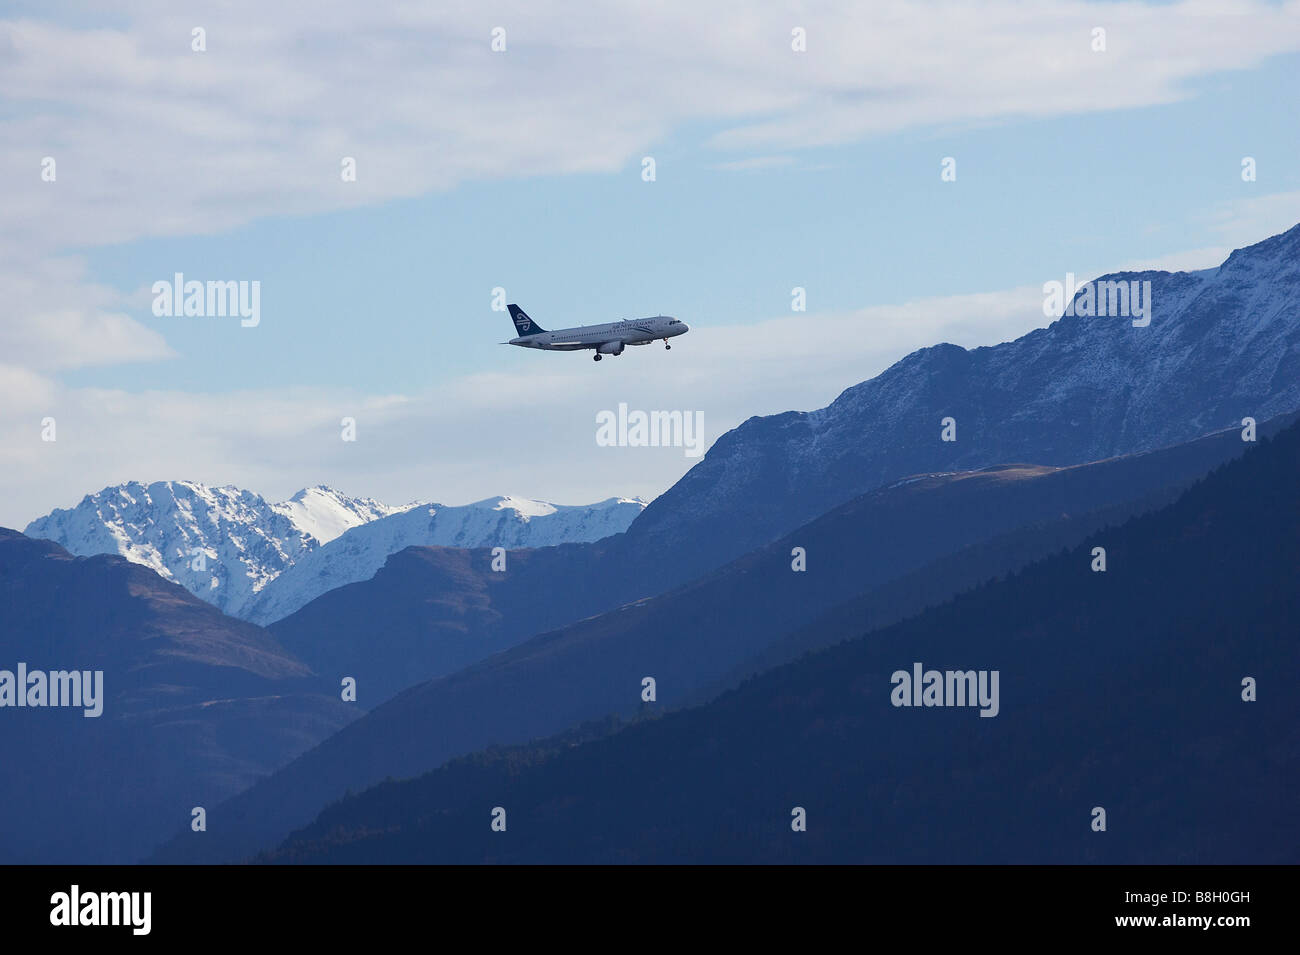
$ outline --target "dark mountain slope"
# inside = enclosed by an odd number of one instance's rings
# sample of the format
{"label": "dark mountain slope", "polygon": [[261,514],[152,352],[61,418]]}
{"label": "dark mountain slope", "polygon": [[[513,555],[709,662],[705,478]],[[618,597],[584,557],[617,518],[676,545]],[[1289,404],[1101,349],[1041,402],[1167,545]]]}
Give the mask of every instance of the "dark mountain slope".
{"label": "dark mountain slope", "polygon": [[[416,682],[452,673],[543,630],[557,627],[640,595],[643,582],[635,561],[622,561],[610,556],[611,541],[509,551],[506,572],[493,572],[491,550],[412,546],[392,556],[372,579],[331,590],[270,628],[276,637],[319,672],[357,678],[360,702],[369,709]],[[608,571],[615,564],[631,576],[625,580]]]}
{"label": "dark mountain slope", "polygon": [[103,670],[103,715],[88,719],[81,708],[0,708],[0,806],[4,806],[0,856],[9,861],[72,862],[138,861],[162,836],[188,823],[192,806],[211,808],[343,726],[357,713],[340,701],[334,685],[325,685],[262,629],[229,617],[148,569],[117,557],[74,558],[57,545],[0,528],[0,668],[15,673],[19,662],[34,670]]}
{"label": "dark mountain slope", "polygon": [[[269,857],[274,862],[991,862],[1248,863],[1300,861],[1300,701],[1292,691],[1300,674],[1300,494],[1300,425],[1208,476],[1173,504],[921,615],[761,675],[707,705],[673,713],[588,742],[557,740],[465,758],[418,779],[384,784],[333,806]],[[890,675],[916,662],[935,669],[998,670],[1000,713],[991,719],[968,707],[895,707]],[[498,805],[508,810],[507,832],[490,831],[490,812]],[[1090,571],[1093,545],[1107,547],[1108,571]],[[791,809],[807,810],[808,832],[791,832]],[[1258,702],[1241,700],[1245,677],[1258,680]],[[1107,812],[1106,832],[1091,830],[1094,806]]]}
{"label": "dark mountain slope", "polygon": [[[409,776],[433,768],[446,759],[496,743],[517,743],[612,713],[634,714],[641,705],[642,678],[654,677],[660,706],[695,701],[735,683],[780,639],[850,599],[916,571],[924,586],[907,588],[879,608],[874,624],[891,622],[951,596],[957,589],[1002,574],[1078,539],[1092,529],[1172,499],[1181,488],[1245,447],[1235,430],[1175,448],[1062,470],[1015,466],[974,473],[929,476],[861,496],[785,538],[683,588],[542,635],[457,674],[410,689],[222,808],[234,830],[211,847],[237,858],[300,824],[328,800],[391,776]],[[979,555],[989,562],[950,568],[951,581],[920,569],[1016,528],[1027,529],[1011,546]],[[183,839],[160,852],[159,860],[210,860],[206,845]],[[790,570],[793,546],[806,548],[809,570],[800,574]],[[867,625],[865,619],[847,631],[821,634],[824,643],[841,639]]]}

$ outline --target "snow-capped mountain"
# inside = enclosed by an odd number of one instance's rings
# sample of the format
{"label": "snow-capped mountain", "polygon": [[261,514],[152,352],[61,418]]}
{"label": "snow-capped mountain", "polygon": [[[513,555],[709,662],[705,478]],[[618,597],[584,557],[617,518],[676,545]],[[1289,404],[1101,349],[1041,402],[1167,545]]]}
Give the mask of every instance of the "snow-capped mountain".
{"label": "snow-capped mountain", "polygon": [[[969,350],[947,343],[915,351],[872,379],[851,387],[824,409],[752,418],[722,437],[678,483],[655,500],[629,530],[629,542],[644,548],[681,548],[696,571],[708,569],[775,538],[856,495],[917,473],[971,469],[1014,462],[1066,465],[1170,445],[1253,418],[1258,421],[1300,408],[1300,225],[1231,254],[1220,267],[1191,273],[1150,271],[1109,275],[1088,284],[1106,281],[1150,282],[1150,324],[1135,328],[1132,316],[1092,317],[1073,313],[1011,342]],[[954,418],[956,441],[942,441],[943,418]],[[864,541],[862,546],[890,546],[888,541]]]}
{"label": "snow-capped mountain", "polygon": [[391,555],[409,546],[491,547],[528,548],[592,541],[623,532],[647,505],[636,498],[614,498],[584,506],[557,505],[518,497],[494,497],[463,506],[420,505],[351,529],[332,542],[300,558],[293,567],[268,584],[247,611],[247,619],[264,624],[279,620],[326,592],[342,585],[370,579]]}
{"label": "snow-capped mountain", "polygon": [[59,509],[28,524],[26,535],[56,542],[78,557],[113,553],[144,565],[229,614],[241,617],[256,593],[295,562],[348,529],[402,511],[367,498],[352,498],[325,486],[303,489],[286,502],[270,503],[256,493],[231,486],[213,487],[189,481],[163,481],[146,485],[133,481],[88,495],[73,509]]}
{"label": "snow-capped mountain", "polygon": [[[594,540],[624,531],[646,505],[642,500],[615,498],[588,506],[561,506],[519,497],[496,497],[460,507],[425,504],[392,507],[368,498],[352,498],[326,486],[304,489],[285,502],[272,503],[253,492],[231,486],[213,487],[189,481],[166,481],[146,485],[133,481],[88,495],[73,509],[58,509],[26,526],[26,536],[55,541],[77,557],[114,553],[148,567],[234,617],[268,622],[284,616],[333,587],[372,577],[389,555],[410,545],[535,547]],[[301,563],[300,571],[273,588],[272,583]],[[364,536],[352,536],[368,526],[373,530]]]}
{"label": "snow-capped mountain", "polygon": [[417,505],[412,503],[401,506],[386,505],[369,498],[352,498],[323,484],[298,491],[287,501],[273,505],[273,509],[289,517],[295,526],[311,536],[321,545],[329,543],[350,529],[380,518],[404,511]]}

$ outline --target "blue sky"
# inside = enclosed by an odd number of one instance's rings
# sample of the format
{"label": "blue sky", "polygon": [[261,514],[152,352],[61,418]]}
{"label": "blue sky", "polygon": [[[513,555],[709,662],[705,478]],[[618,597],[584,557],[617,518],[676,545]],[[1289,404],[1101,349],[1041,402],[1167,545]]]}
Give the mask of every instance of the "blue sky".
{"label": "blue sky", "polygon": [[[141,0],[99,31],[86,28],[74,8],[0,10],[0,47],[16,54],[0,67],[0,166],[7,202],[0,370],[6,485],[0,523],[16,525],[116,481],[179,478],[244,485],[276,499],[314,482],[395,502],[416,499],[458,503],[504,492],[575,504],[623,493],[654,497],[694,463],[675,449],[598,449],[593,415],[622,401],[647,409],[703,410],[710,441],[751,414],[818,407],[913,349],[941,340],[990,345],[1041,325],[1041,283],[1131,266],[1198,268],[1300,221],[1299,17],[1297,4],[1182,4],[904,5],[876,21],[850,4],[819,9],[805,54],[789,50],[789,24],[809,19],[778,5],[726,5],[702,21],[692,7],[493,5],[480,12],[351,11],[325,3],[308,24],[238,3],[183,13]],[[636,349],[611,362],[503,347],[509,320],[489,307],[497,285],[547,328],[667,312],[693,328],[674,350]],[[247,330],[232,319],[153,317],[149,287],[179,271],[192,280],[260,280],[262,324]],[[358,415],[362,437],[351,447],[338,441],[338,419]],[[510,47],[493,55],[486,36],[491,23],[508,23]],[[47,154],[59,160],[57,183],[40,183],[35,166]],[[357,158],[357,183],[339,181],[340,156]],[[59,420],[58,445],[38,440],[45,416]],[[1107,23],[1108,50],[1089,50],[1090,29]],[[192,24],[206,23],[208,50],[190,50]],[[807,288],[808,312],[791,313],[791,287]],[[956,157],[957,182],[940,181],[940,160]],[[1255,157],[1258,180],[1242,182],[1242,157]],[[656,159],[656,182],[641,181],[645,155]]]}
{"label": "blue sky", "polygon": [[[1041,283],[1070,269],[1083,274],[1220,242],[1212,212],[1219,203],[1300,188],[1300,127],[1281,118],[1300,114],[1300,56],[1282,56],[1255,71],[1205,77],[1188,100],[1163,106],[982,126],[927,128],[842,146],[786,151],[789,164],[738,170],[716,168],[731,158],[705,146],[714,129],[693,126],[652,145],[657,181],[642,182],[639,155],[618,172],[469,183],[447,192],[360,209],[259,221],[217,236],[147,240],[88,251],[94,278],[128,293],[181,270],[188,278],[260,278],[266,322],[255,334],[233,335],[219,323],[152,318],[146,298],[130,314],[163,333],[182,360],[136,364],[128,374],[137,387],[183,388],[197,377],[231,390],[265,384],[317,385],[343,382],[378,391],[420,389],[433,377],[534,364],[546,357],[495,346],[512,335],[506,314],[490,311],[492,288],[502,286],[547,328],[668,312],[698,325],[740,326],[789,312],[791,287],[806,287],[812,313]],[[122,368],[95,368],[68,377],[73,382],[111,386],[123,382]],[[1241,156],[1254,155],[1262,181],[1242,182]],[[940,159],[957,158],[957,182],[940,182]]]}

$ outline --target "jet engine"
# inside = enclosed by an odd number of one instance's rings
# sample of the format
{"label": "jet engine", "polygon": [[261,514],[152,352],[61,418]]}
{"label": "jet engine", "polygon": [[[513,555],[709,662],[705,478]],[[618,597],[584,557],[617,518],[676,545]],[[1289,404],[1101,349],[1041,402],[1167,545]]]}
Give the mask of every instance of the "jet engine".
{"label": "jet engine", "polygon": [[624,351],[625,343],[621,341],[613,341],[600,344],[597,349],[598,354],[607,354],[616,356],[620,355]]}

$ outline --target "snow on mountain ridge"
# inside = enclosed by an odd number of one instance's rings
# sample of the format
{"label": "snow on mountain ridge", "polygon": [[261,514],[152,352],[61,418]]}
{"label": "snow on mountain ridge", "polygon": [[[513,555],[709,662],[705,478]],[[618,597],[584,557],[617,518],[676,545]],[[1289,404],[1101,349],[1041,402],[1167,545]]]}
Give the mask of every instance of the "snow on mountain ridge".
{"label": "snow on mountain ridge", "polygon": [[493,510],[512,510],[522,519],[526,521],[533,517],[540,517],[556,513],[555,506],[545,502],[515,497],[508,495],[503,497],[484,499],[469,506],[487,508]]}
{"label": "snow on mountain ridge", "polygon": [[[285,502],[271,503],[255,493],[231,485],[210,486],[190,481],[129,482],[86,495],[75,508],[57,509],[27,525],[27,536],[53,540],[77,556],[116,554],[145,566],[229,614],[249,620],[250,608],[262,598],[264,590],[294,565],[361,527],[415,513],[406,532],[391,534],[392,550],[384,551],[385,531],[358,552],[351,543],[336,552],[342,554],[365,553],[354,568],[335,566],[330,556],[314,576],[315,581],[368,579],[392,552],[420,542],[449,546],[544,546],[576,540],[591,540],[624,530],[646,503],[615,498],[584,507],[555,505],[517,496],[497,497],[452,509],[436,504],[386,505],[369,498],[353,498],[325,485],[302,489]],[[275,595],[273,606],[302,606],[287,587]],[[324,592],[309,585],[302,603]]]}
{"label": "snow on mountain ridge", "polygon": [[419,501],[400,506],[385,505],[370,498],[351,498],[325,485],[317,485],[297,492],[287,501],[272,505],[273,509],[286,515],[299,528],[313,537],[321,544],[329,543],[351,528],[378,518],[419,506]]}
{"label": "snow on mountain ridge", "polygon": [[592,541],[623,532],[647,505],[638,498],[612,498],[590,505],[560,505],[512,496],[500,496],[461,506],[429,505],[411,508],[352,529],[334,541],[306,556],[267,587],[247,610],[247,619],[263,625],[285,617],[331,589],[372,578],[392,554],[411,546],[487,547],[526,548]]}
{"label": "snow on mountain ridge", "polygon": [[117,554],[148,567],[226,612],[235,614],[264,585],[302,555],[320,544],[290,518],[258,495],[232,486],[213,487],[190,481],[165,481],[148,484],[130,482],[87,495],[74,509],[58,509],[30,523],[24,531],[29,536],[54,540],[76,555]]}

